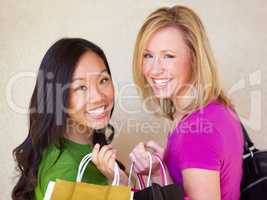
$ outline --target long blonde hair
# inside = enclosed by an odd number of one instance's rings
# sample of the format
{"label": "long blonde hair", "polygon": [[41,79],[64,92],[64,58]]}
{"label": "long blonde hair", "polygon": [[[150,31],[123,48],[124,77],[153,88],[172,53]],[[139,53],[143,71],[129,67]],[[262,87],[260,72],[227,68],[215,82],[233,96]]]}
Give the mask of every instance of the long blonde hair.
{"label": "long blonde hair", "polygon": [[161,100],[156,98],[151,88],[145,78],[142,71],[144,49],[151,35],[160,29],[170,26],[177,27],[183,34],[186,43],[190,50],[191,65],[192,73],[191,77],[194,81],[192,85],[194,89],[194,98],[180,111],[183,115],[194,111],[199,108],[206,105],[210,102],[216,100],[222,103],[228,107],[233,109],[233,106],[231,102],[225,94],[219,82],[217,68],[205,29],[200,19],[194,11],[184,6],[176,6],[172,7],[166,7],[160,8],[150,14],[146,19],[139,32],[136,40],[133,61],[133,75],[134,81],[141,95],[146,101],[146,106],[155,109],[155,106],[160,109],[156,112],[170,119],[173,119],[176,109],[173,102],[169,99],[165,99]]}

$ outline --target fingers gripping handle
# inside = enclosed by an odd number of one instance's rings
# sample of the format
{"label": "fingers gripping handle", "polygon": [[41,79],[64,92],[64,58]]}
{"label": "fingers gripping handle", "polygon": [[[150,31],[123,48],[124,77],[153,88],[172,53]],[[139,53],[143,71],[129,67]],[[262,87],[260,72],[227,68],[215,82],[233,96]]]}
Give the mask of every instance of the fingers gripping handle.
{"label": "fingers gripping handle", "polygon": [[[160,165],[160,172],[162,180],[162,184],[164,185],[168,185],[167,177],[166,175],[166,171],[163,163],[160,157],[156,154],[152,155],[157,159]],[[152,172],[152,156],[150,152],[146,152],[148,153],[149,161],[149,171],[146,183],[146,187],[149,187],[150,185],[151,178]],[[144,189],[145,188],[145,184],[142,176],[141,175],[137,175],[139,187],[140,189]],[[129,187],[131,182],[131,177],[134,170],[133,168],[134,166],[134,162],[132,162],[129,173],[128,184]]]}
{"label": "fingers gripping handle", "polygon": [[[81,182],[82,178],[86,168],[88,165],[92,160],[92,153],[88,153],[90,154],[85,155],[82,159],[79,165],[76,179],[76,182]],[[120,181],[120,170],[118,165],[115,161],[114,170],[114,177],[112,183],[112,185],[119,185]]]}

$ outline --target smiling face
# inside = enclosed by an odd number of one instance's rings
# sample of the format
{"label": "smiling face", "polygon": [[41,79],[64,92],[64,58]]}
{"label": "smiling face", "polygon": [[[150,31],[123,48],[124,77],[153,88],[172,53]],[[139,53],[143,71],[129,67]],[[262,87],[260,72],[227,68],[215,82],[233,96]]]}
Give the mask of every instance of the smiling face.
{"label": "smiling face", "polygon": [[80,57],[80,58],[77,64],[72,78],[72,82],[70,88],[69,104],[68,113],[71,120],[80,125],[86,126],[90,128],[97,129],[104,128],[107,124],[110,118],[111,110],[113,106],[114,94],[114,89],[113,84],[111,78],[103,61],[98,55],[92,52],[88,51]]}
{"label": "smiling face", "polygon": [[153,91],[156,97],[161,98],[171,98],[176,95],[185,87],[188,82],[190,78],[191,71],[190,60],[190,51],[183,37],[182,32],[178,28],[174,27],[167,27],[160,29],[151,35],[144,49],[143,60],[143,73],[146,79]]}

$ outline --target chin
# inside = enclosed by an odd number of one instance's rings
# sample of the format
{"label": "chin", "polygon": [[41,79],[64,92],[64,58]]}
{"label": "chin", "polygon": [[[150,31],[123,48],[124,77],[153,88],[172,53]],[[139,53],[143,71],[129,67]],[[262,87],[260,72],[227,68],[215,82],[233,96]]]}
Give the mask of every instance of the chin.
{"label": "chin", "polygon": [[155,94],[156,97],[160,99],[163,99],[170,98],[170,95],[165,94],[167,95],[163,94]]}
{"label": "chin", "polygon": [[170,92],[160,92],[162,93],[156,92],[154,90],[154,94],[157,98],[162,99],[171,98],[173,94]]}
{"label": "chin", "polygon": [[98,122],[97,124],[97,122],[93,124],[91,124],[91,127],[94,129],[101,129],[105,128],[108,124],[108,121],[104,122]]}

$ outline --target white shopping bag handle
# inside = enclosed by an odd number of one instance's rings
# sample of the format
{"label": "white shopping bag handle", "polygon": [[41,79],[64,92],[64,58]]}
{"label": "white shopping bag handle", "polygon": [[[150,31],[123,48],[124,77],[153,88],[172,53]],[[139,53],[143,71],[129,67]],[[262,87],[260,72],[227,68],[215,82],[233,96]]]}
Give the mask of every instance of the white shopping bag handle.
{"label": "white shopping bag handle", "polygon": [[[92,159],[92,153],[88,153],[90,154],[85,155],[82,159],[79,165],[78,170],[77,176],[76,178],[76,182],[81,182],[84,172],[87,166],[90,162]],[[112,185],[119,185],[120,181],[120,170],[118,165],[115,161],[114,170],[114,179],[113,177]]]}
{"label": "white shopping bag handle", "polygon": [[167,175],[166,174],[166,170],[162,160],[161,159],[159,155],[156,154],[154,155],[159,162],[160,166],[162,182],[163,185],[166,186],[168,185]]}

